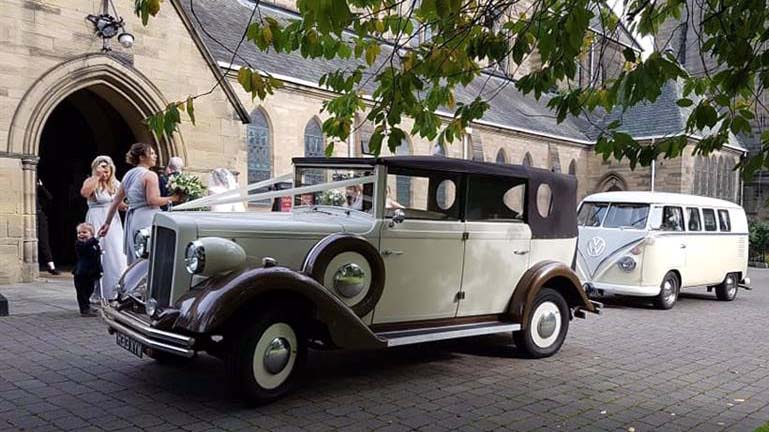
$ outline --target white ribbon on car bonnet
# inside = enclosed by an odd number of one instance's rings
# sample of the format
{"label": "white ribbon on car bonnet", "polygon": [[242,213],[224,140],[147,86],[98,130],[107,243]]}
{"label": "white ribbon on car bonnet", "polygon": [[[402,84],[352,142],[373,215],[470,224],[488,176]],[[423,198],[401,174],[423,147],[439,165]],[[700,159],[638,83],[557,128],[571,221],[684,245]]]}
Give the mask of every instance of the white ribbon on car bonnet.
{"label": "white ribbon on car bonnet", "polygon": [[233,190],[224,192],[195,200],[173,207],[172,210],[186,210],[204,207],[211,205],[218,205],[257,201],[279,197],[298,195],[308,193],[321,192],[326,190],[374,182],[377,177],[374,175],[312,185],[291,188],[283,190],[263,192],[258,194],[248,195],[247,192],[268,186],[281,181],[290,180],[294,174],[287,174],[282,176],[256,183]]}

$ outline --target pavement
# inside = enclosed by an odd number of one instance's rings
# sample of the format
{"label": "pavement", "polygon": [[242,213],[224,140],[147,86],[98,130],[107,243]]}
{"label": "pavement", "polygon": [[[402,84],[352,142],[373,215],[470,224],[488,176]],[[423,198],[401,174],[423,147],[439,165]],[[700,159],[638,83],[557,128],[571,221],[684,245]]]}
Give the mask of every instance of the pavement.
{"label": "pavement", "polygon": [[205,355],[184,366],[162,366],[149,359],[138,359],[117,346],[98,318],[81,318],[77,312],[74,288],[66,278],[49,279],[44,282],[0,287],[0,292],[8,297],[11,316],[0,318],[0,431],[262,431],[412,431],[474,431],[497,430],[530,431],[751,431],[769,419],[769,270],[751,270],[754,291],[741,290],[733,303],[720,302],[702,287],[687,291],[671,311],[659,311],[639,301],[609,298],[603,315],[572,321],[564,348],[552,358],[535,360],[521,358],[508,334],[375,351],[311,352],[308,373],[299,390],[268,406],[253,408],[240,403],[226,386],[222,363]]}

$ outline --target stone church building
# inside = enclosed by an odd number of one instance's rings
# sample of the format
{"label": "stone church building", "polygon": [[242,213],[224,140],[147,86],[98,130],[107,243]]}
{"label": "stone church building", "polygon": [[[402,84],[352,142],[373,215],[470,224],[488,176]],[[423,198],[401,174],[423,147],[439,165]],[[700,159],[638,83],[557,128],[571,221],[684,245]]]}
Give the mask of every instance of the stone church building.
{"label": "stone church building", "polygon": [[[73,263],[74,226],[85,218],[86,204],[78,193],[83,180],[90,174],[90,162],[98,154],[110,154],[117,164],[119,177],[128,169],[123,156],[132,142],[151,142],[157,149],[161,166],[174,154],[183,157],[190,171],[205,179],[213,168],[224,167],[237,173],[241,184],[291,171],[291,157],[322,154],[324,146],[321,105],[331,95],[316,84],[323,73],[345,65],[339,61],[308,60],[292,55],[259,52],[247,42],[233,55],[254,6],[247,0],[171,0],[164,2],[160,14],[145,28],[133,14],[133,2],[116,0],[114,13],[125,19],[125,30],[136,36],[133,48],[125,49],[113,39],[111,51],[105,52],[87,16],[101,13],[99,3],[70,0],[0,0],[0,255],[0,284],[32,280],[38,276],[36,218],[37,186],[39,180],[54,196],[47,209],[52,249],[59,266]],[[557,125],[545,102],[521,95],[503,75],[491,73],[483,77],[501,90],[484,118],[474,124],[462,141],[443,148],[418,137],[408,137],[398,150],[399,154],[431,155],[530,165],[578,176],[580,198],[592,192],[607,190],[650,190],[654,178],[654,190],[712,195],[739,202],[741,195],[738,175],[730,170],[745,151],[735,142],[707,158],[692,157],[688,151],[679,159],[658,161],[653,177],[650,167],[631,171],[626,162],[606,162],[594,153],[596,126],[576,117]],[[682,133],[687,113],[674,104],[681,89],[671,83],[657,102],[625,111],[622,126],[638,139],[648,143]],[[163,109],[167,103],[211,90],[196,102],[196,126],[186,121],[173,136],[156,136],[147,129],[142,119]],[[238,86],[234,72],[244,63],[281,79],[285,86],[263,102],[253,99]],[[366,153],[370,129],[363,123],[346,145],[336,145],[335,156],[359,156]],[[604,79],[612,68],[589,55],[580,71],[580,79]],[[283,20],[292,19],[291,3],[262,3],[260,14]],[[603,42],[618,53],[626,46],[638,49],[632,38],[605,38]],[[458,91],[457,100],[468,99],[486,91],[480,81]],[[611,113],[603,122],[617,117]]]}

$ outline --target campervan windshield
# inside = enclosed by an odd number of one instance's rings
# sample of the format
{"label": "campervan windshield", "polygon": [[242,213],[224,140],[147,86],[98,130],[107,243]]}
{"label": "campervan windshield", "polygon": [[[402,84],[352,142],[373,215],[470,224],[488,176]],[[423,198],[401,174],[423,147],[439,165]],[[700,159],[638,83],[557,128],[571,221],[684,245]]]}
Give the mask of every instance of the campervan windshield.
{"label": "campervan windshield", "polygon": [[578,224],[581,226],[610,228],[624,228],[641,229],[645,228],[649,212],[649,204],[627,203],[595,203],[585,202],[580,210],[578,217]]}

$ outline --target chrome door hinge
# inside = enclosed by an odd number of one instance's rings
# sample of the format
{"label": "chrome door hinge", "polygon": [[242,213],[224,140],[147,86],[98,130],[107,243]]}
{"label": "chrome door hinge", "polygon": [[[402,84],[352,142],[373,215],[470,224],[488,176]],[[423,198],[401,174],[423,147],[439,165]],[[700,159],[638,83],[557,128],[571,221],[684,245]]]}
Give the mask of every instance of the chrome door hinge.
{"label": "chrome door hinge", "polygon": [[457,302],[465,299],[465,293],[464,291],[460,291],[456,293],[455,300]]}
{"label": "chrome door hinge", "polygon": [[468,240],[469,236],[469,233],[467,232],[463,232],[462,235],[462,241],[464,241]]}

